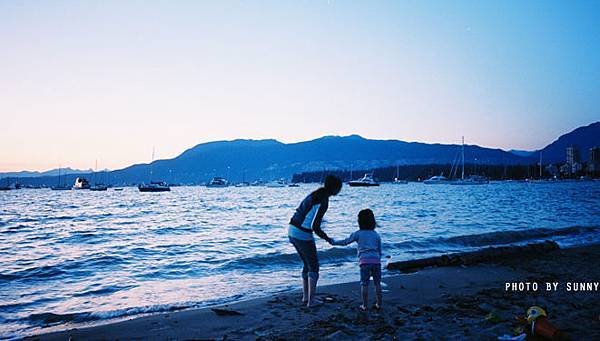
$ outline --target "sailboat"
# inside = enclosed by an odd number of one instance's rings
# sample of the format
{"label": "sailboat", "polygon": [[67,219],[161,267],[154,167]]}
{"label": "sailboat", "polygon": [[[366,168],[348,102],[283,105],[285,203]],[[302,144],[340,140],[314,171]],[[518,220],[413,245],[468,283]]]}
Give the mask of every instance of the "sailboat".
{"label": "sailboat", "polygon": [[455,180],[450,182],[451,185],[477,185],[488,184],[489,180],[486,177],[477,175],[472,175],[465,179],[465,172],[464,165],[465,161],[464,150],[464,136],[462,137],[461,154],[461,162],[462,164],[461,179]]}
{"label": "sailboat", "polygon": [[58,182],[56,186],[52,186],[51,189],[54,190],[71,190],[71,187],[66,185],[62,185],[61,182],[61,168],[59,165],[58,173],[59,171],[58,178]]}
{"label": "sailboat", "polygon": [[105,184],[96,181],[97,179],[97,159],[95,165],[95,170],[93,175],[94,177],[94,183],[90,188],[91,191],[105,191],[107,190],[107,186]]}
{"label": "sailboat", "polygon": [[235,187],[246,187],[250,186],[250,183],[245,180],[246,170],[244,170],[243,173],[242,181],[235,184]]}
{"label": "sailboat", "polygon": [[139,185],[138,186],[138,190],[141,192],[163,192],[170,191],[170,188],[168,184],[162,181],[152,181],[153,169],[153,164],[155,151],[153,147],[152,157],[152,161],[150,164],[150,183],[148,184],[143,183]]}
{"label": "sailboat", "polygon": [[396,177],[394,179],[393,184],[407,184],[408,182],[408,181],[404,179],[400,179],[399,176],[399,164],[397,164],[396,169]]}
{"label": "sailboat", "polygon": [[263,186],[264,184],[264,182],[262,178],[260,178],[256,180],[251,183],[250,186],[256,187],[259,186]]}
{"label": "sailboat", "polygon": [[539,168],[539,179],[529,179],[524,180],[529,183],[540,184],[550,183],[554,183],[557,182],[556,177],[554,178],[547,179],[543,179],[543,174],[542,155],[542,151],[540,151]]}
{"label": "sailboat", "polygon": [[266,185],[266,187],[275,188],[285,187],[288,185],[286,179],[282,178],[280,178],[280,179],[269,182]]}
{"label": "sailboat", "polygon": [[460,179],[453,179],[458,167],[452,166],[451,174],[451,178],[446,178],[443,174],[438,176],[434,176],[422,182],[425,184],[439,184],[462,185],[478,185],[487,184],[490,182],[486,177],[477,175],[472,175],[466,178],[465,177],[465,171],[464,140],[464,136],[462,137],[461,154],[461,163],[462,167]]}

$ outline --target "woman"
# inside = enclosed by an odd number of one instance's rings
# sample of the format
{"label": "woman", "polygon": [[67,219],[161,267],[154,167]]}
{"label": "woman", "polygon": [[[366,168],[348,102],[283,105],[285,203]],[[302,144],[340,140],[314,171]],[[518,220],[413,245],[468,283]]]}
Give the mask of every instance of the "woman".
{"label": "woman", "polygon": [[336,195],[341,191],[342,184],[341,180],[335,176],[330,175],[325,178],[324,186],[311,193],[304,199],[296,210],[289,223],[288,234],[289,240],[293,244],[303,263],[302,277],[303,281],[303,293],[302,302],[306,304],[308,308],[318,303],[315,299],[316,288],[319,275],[319,265],[313,232],[331,244],[331,240],[321,228],[321,223],[324,215],[328,208],[329,196]]}

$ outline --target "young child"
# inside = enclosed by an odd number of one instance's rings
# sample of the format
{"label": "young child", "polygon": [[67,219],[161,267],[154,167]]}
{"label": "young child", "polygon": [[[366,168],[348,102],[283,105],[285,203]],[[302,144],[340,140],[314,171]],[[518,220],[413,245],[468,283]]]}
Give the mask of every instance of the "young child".
{"label": "young child", "polygon": [[357,242],[357,249],[360,269],[362,305],[360,307],[361,310],[366,311],[368,302],[368,288],[370,279],[372,276],[375,287],[376,297],[376,303],[374,307],[378,311],[381,307],[382,300],[381,295],[381,240],[379,234],[375,231],[376,223],[373,212],[369,209],[364,209],[359,212],[358,219],[359,230],[353,233],[347,238],[343,240],[332,240],[331,245],[347,245],[353,242]]}

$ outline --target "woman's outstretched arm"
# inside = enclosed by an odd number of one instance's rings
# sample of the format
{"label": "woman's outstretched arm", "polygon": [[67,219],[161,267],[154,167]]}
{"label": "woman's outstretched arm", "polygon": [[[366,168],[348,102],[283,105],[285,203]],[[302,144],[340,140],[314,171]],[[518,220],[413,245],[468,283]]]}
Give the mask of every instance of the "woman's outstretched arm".
{"label": "woman's outstretched arm", "polygon": [[355,232],[354,232],[347,238],[342,240],[338,240],[332,239],[331,244],[334,245],[347,245],[358,240],[358,234]]}
{"label": "woman's outstretched arm", "polygon": [[327,234],[321,229],[321,225],[323,217],[328,208],[328,201],[324,201],[319,208],[313,221],[312,226],[313,231],[321,238],[325,240],[330,243],[331,243],[331,238],[327,236]]}

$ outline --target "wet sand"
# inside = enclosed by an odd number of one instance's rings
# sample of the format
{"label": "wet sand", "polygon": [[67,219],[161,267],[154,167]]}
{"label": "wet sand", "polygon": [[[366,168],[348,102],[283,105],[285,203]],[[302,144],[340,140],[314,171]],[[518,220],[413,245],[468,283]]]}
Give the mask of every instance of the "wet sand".
{"label": "wet sand", "polygon": [[[600,245],[586,247],[548,252],[543,254],[471,266],[431,268],[408,274],[401,274],[384,278],[383,307],[381,311],[359,312],[360,296],[358,282],[319,287],[318,297],[325,302],[322,306],[309,309],[300,304],[301,294],[297,291],[218,307],[241,315],[219,315],[209,308],[146,316],[110,324],[38,335],[32,338],[41,340],[140,339],[248,339],[327,339],[332,340],[365,339],[495,339],[501,335],[510,334],[521,325],[516,317],[525,315],[526,308],[537,304],[547,310],[549,321],[575,339],[600,339],[600,291],[584,292],[566,291],[566,282],[600,282]],[[519,292],[505,291],[505,282],[538,282],[538,292]],[[557,291],[546,291],[544,282],[561,282]],[[374,297],[371,286],[371,302]]]}

